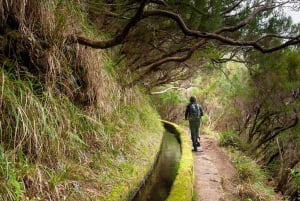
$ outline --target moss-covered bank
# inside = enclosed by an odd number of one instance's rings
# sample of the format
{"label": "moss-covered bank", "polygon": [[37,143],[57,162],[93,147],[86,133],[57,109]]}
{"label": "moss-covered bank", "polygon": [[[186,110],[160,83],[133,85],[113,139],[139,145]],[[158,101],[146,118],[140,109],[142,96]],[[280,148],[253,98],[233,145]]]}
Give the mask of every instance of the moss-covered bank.
{"label": "moss-covered bank", "polygon": [[[140,94],[143,103],[120,104],[118,112],[105,118],[92,115],[76,106],[65,96],[58,97],[50,93],[36,95],[31,87],[31,82],[12,79],[7,73],[1,72],[1,100],[0,161],[1,189],[0,194],[1,200],[21,200],[27,198],[33,200],[64,200],[125,200],[131,193],[152,167],[159,148],[163,132],[163,128],[157,114],[147,102],[147,98]],[[136,94],[139,94],[137,89]]]}
{"label": "moss-covered bank", "polygon": [[173,184],[171,190],[169,197],[168,196],[167,201],[191,201],[193,198],[193,193],[194,175],[193,162],[193,158],[190,146],[190,140],[182,128],[175,124],[167,121],[162,121],[164,125],[165,129],[172,133],[176,134],[179,139],[181,146],[181,157],[178,170],[177,175]]}
{"label": "moss-covered bank", "polygon": [[105,33],[98,33],[90,26],[85,8],[85,1],[53,0],[38,1],[34,0],[9,0],[0,5],[1,44],[0,49],[0,127],[0,200],[12,201],[23,200],[126,200],[152,166],[159,148],[163,132],[163,127],[156,112],[151,105],[149,98],[138,87],[124,88],[116,80],[116,66],[113,61],[113,51],[97,50],[66,42],[67,36],[75,34],[80,30],[83,34],[103,39]]}

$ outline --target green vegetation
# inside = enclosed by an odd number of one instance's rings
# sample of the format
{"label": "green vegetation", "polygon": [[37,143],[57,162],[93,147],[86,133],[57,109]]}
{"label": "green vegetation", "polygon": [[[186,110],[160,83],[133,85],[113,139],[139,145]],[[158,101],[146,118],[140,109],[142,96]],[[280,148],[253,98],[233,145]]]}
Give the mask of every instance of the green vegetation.
{"label": "green vegetation", "polygon": [[[186,101],[177,102],[175,107],[172,100],[166,99],[167,95],[161,95],[163,105],[173,105],[173,106],[178,115],[175,121],[185,124],[182,120],[185,106],[190,95],[196,95],[200,104],[202,104],[206,115],[202,122],[201,132],[210,133],[217,136],[222,146],[229,147],[233,147],[233,154],[239,174],[237,179],[240,183],[240,194],[243,199],[262,200],[270,200],[274,199],[274,189],[280,189],[288,199],[289,196],[296,196],[299,191],[298,177],[299,161],[297,156],[299,156],[299,125],[298,121],[299,95],[298,89],[299,81],[295,76],[300,74],[298,62],[299,56],[294,50],[287,50],[271,55],[259,56],[255,54],[258,65],[247,67],[244,65],[233,62],[218,65],[213,68],[209,65],[205,71],[205,76],[199,76],[193,83],[193,87],[178,92],[182,98],[175,98],[180,100],[185,99]],[[161,109],[160,114],[168,114],[167,110]],[[272,183],[271,189],[265,184]],[[215,132],[221,133],[221,135],[216,135]],[[171,97],[178,97],[175,94]],[[276,55],[277,60],[273,60]]]}
{"label": "green vegetation", "polygon": [[211,130],[210,134],[216,136],[219,140],[220,145],[226,148],[230,156],[231,160],[236,169],[236,187],[237,193],[242,201],[260,201],[277,200],[277,196],[274,190],[274,180],[269,181],[270,175],[266,172],[252,159],[247,155],[246,151],[249,150],[249,144],[239,137],[236,132],[232,131],[226,131],[221,133],[217,133]]}
{"label": "green vegetation", "polygon": [[237,177],[239,185],[237,187],[238,193],[242,200],[253,201],[257,200],[263,201],[276,200],[276,195],[272,187],[268,186],[266,182],[267,178],[266,174],[262,170],[253,160],[247,157],[243,154],[235,150],[232,155],[235,166],[237,170]]}
{"label": "green vegetation", "polygon": [[[292,175],[290,170],[296,172],[299,166],[299,109],[299,80],[295,75],[299,76],[299,54],[294,50],[286,50],[267,55],[263,55],[254,54],[252,62],[257,63],[247,66],[231,62],[221,65],[218,68],[211,70],[208,76],[199,78],[195,83],[198,87],[192,92],[199,97],[200,102],[209,113],[209,121],[203,123],[207,128],[221,132],[220,141],[221,145],[228,146],[234,146],[236,150],[243,151],[246,156],[257,162],[258,166],[263,168],[267,175],[272,179],[274,188],[279,189],[288,196],[296,196],[299,191],[299,186],[297,186],[296,178]],[[245,161],[240,164],[248,162]]]}
{"label": "green vegetation", "polygon": [[163,121],[165,127],[168,131],[177,135],[180,141],[181,145],[181,160],[180,158],[179,166],[175,180],[172,186],[170,194],[167,200],[168,201],[183,201],[181,200],[192,201],[193,199],[193,187],[194,181],[193,162],[193,158],[192,154],[190,150],[190,140],[186,134],[185,136],[185,131],[177,125],[166,121]]}
{"label": "green vegetation", "polygon": [[222,146],[228,147],[231,146],[235,148],[236,149],[240,150],[245,151],[249,149],[249,145],[242,139],[239,136],[236,132],[228,130],[221,133],[222,134],[218,136],[219,140],[219,144]]}
{"label": "green vegetation", "polygon": [[156,109],[163,118],[163,119],[178,123],[180,122],[179,117],[183,117],[182,110],[181,105],[187,101],[178,93],[173,91],[168,91],[168,92],[160,94],[154,94],[152,97],[153,102]]}
{"label": "green vegetation", "polygon": [[[299,25],[294,25],[279,7],[287,5],[272,1],[261,2],[257,10],[256,0],[243,3],[239,0],[189,1],[183,2],[175,0],[156,1],[56,0],[5,0],[0,5],[0,144],[0,199],[8,200],[124,200],[132,193],[150,170],[159,148],[163,132],[159,118],[182,124],[183,113],[188,97],[192,94],[197,96],[205,111],[203,126],[205,130],[222,132],[221,144],[243,152],[248,157],[236,156],[239,172],[247,181],[241,180],[243,189],[252,189],[251,193],[242,191],[243,198],[250,199],[270,198],[260,187],[264,179],[258,171],[247,173],[248,167],[254,165],[247,158],[250,157],[274,179],[276,188],[294,199],[299,193],[299,155],[300,151],[299,96],[300,59],[299,54]],[[187,186],[191,184],[189,168],[182,177]],[[163,91],[166,87],[172,90],[149,96],[154,90]],[[187,195],[189,200],[190,193],[181,188],[179,197]],[[299,11],[299,4],[290,2],[289,7]],[[188,160],[183,159],[182,167],[189,167]]]}
{"label": "green vegetation", "polygon": [[[149,97],[139,87],[122,88],[115,78],[115,71],[116,65],[106,52],[70,45],[66,43],[65,33],[73,33],[75,24],[83,30],[86,34],[94,36],[98,35],[89,24],[87,14],[81,10],[81,4],[75,2],[65,1],[20,2],[22,9],[13,11],[17,13],[22,22],[29,23],[21,25],[27,30],[30,37],[24,36],[19,43],[21,33],[14,29],[14,24],[5,24],[3,31],[3,49],[10,49],[9,55],[1,55],[2,68],[0,72],[0,179],[0,199],[9,201],[26,200],[123,200],[127,199],[151,169],[159,150],[163,131],[159,116],[153,108]],[[26,13],[21,10],[31,11],[32,16],[27,18]],[[12,38],[12,32],[17,34]]]}
{"label": "green vegetation", "polygon": [[[1,90],[2,109],[1,122],[2,128],[0,133],[1,141],[1,176],[5,182],[1,182],[1,198],[5,200],[20,200],[24,196],[34,199],[45,199],[49,196],[58,199],[65,198],[79,200],[92,199],[113,200],[122,200],[131,193],[150,169],[160,146],[160,142],[163,131],[158,117],[148,104],[140,102],[135,102],[119,105],[111,116],[98,118],[80,109],[70,102],[66,96],[54,96],[48,93],[35,95],[30,82],[13,79],[2,71],[1,76]],[[149,150],[148,146],[154,148]]]}
{"label": "green vegetation", "polygon": [[300,187],[300,168],[299,168],[295,171],[296,170],[291,170],[290,174],[292,175],[293,179],[297,186],[298,187]]}

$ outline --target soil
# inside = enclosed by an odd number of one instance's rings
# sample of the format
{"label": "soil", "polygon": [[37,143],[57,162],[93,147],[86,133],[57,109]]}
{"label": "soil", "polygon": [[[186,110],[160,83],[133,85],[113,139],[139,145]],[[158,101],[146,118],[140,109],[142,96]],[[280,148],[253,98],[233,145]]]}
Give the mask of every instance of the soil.
{"label": "soil", "polygon": [[201,135],[201,144],[202,152],[193,152],[194,162],[194,168],[195,180],[194,189],[196,196],[196,201],[235,201],[240,200],[236,190],[236,186],[234,180],[236,172],[234,167],[232,163],[225,150],[218,146],[218,143],[216,139],[210,136],[206,135]]}

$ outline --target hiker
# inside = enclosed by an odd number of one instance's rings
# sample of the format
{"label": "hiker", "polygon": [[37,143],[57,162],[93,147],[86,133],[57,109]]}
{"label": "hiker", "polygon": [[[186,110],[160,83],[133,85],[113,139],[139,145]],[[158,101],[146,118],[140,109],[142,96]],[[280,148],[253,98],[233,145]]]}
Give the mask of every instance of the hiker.
{"label": "hiker", "polygon": [[185,113],[185,120],[189,120],[189,125],[191,133],[191,137],[193,146],[193,151],[198,151],[197,148],[199,145],[199,151],[203,151],[202,150],[200,146],[199,128],[200,126],[201,118],[203,115],[203,111],[200,105],[196,102],[196,98],[195,96],[191,96],[190,99],[190,103],[187,105]]}

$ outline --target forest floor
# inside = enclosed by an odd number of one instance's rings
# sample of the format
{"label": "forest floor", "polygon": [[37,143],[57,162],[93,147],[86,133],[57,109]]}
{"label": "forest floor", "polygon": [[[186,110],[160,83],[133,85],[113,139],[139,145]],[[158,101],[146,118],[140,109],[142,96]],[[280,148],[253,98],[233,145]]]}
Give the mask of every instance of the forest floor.
{"label": "forest floor", "polygon": [[194,162],[194,166],[195,180],[194,189],[196,196],[196,201],[233,201],[240,200],[238,194],[234,179],[235,179],[236,170],[227,154],[225,150],[218,146],[218,142],[214,137],[206,135],[201,135],[201,142],[202,152],[193,152]]}

